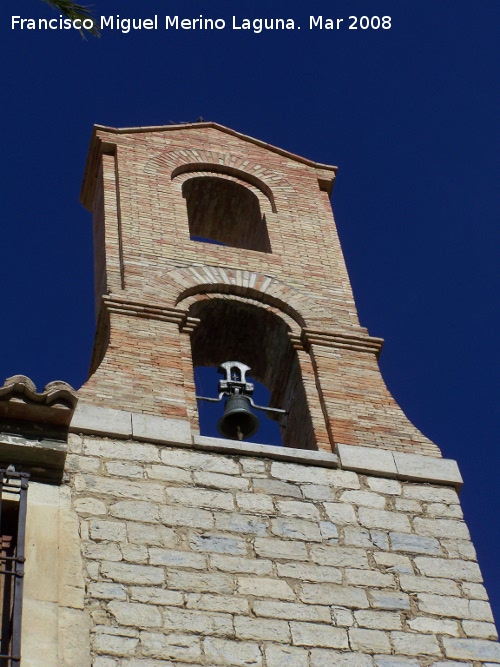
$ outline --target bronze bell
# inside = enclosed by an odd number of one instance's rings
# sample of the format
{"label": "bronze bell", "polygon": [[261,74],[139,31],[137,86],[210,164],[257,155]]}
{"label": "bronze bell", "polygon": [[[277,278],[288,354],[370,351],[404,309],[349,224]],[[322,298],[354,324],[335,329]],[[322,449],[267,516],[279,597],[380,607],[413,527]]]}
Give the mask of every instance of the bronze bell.
{"label": "bronze bell", "polygon": [[236,394],[228,397],[225,404],[224,414],[220,419],[218,423],[218,429],[222,436],[230,439],[241,440],[251,436],[257,431],[259,424],[257,417],[250,411],[250,401],[244,395]]}

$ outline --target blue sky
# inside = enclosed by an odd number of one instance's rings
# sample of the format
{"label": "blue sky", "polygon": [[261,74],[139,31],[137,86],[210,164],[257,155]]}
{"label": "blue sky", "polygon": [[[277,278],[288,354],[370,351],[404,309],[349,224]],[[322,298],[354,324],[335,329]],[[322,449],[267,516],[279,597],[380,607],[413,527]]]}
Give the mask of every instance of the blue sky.
{"label": "blue sky", "polygon": [[[101,38],[82,40],[76,31],[11,30],[11,16],[18,11],[23,18],[58,17],[40,0],[29,0],[0,7],[0,47],[2,51],[2,242],[0,246],[3,316],[0,334],[0,376],[26,373],[41,389],[48,380],[63,379],[78,388],[86,379],[94,329],[91,219],[77,201],[92,125],[141,126],[191,121],[201,116],[317,161],[340,165],[332,202],[362,324],[386,341],[380,362],[386,383],[411,420],[441,447],[444,456],[458,459],[465,481],[462,502],[496,614],[500,619],[500,585],[497,570],[499,545],[498,358],[498,205],[496,180],[498,144],[494,114],[498,112],[498,1],[486,0],[474,7],[460,0],[309,2],[248,2],[237,5],[226,1],[169,3],[157,0],[95,0],[95,15],[148,18],[157,15],[224,18],[228,28],[216,31],[167,30],[123,32],[104,29]],[[274,17],[293,18],[301,30],[256,32],[230,29],[234,11],[239,23],[245,18]],[[349,16],[391,16],[391,30],[349,30]],[[339,31],[308,30],[310,15],[345,19]]]}

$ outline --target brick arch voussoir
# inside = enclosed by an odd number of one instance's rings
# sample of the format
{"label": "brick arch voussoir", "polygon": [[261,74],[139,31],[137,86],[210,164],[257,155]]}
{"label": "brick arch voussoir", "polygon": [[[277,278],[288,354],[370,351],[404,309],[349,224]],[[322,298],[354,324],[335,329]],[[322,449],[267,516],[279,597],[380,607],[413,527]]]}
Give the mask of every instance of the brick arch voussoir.
{"label": "brick arch voussoir", "polygon": [[159,288],[159,281],[164,285],[168,285],[168,290],[174,298],[176,307],[186,308],[188,298],[198,295],[215,293],[224,294],[231,294],[252,300],[274,308],[292,318],[300,328],[308,327],[308,321],[317,317],[320,307],[311,297],[288,285],[276,278],[262,273],[222,267],[208,266],[188,266],[170,271],[157,278],[156,284]]}
{"label": "brick arch voussoir", "polygon": [[292,185],[281,175],[248,158],[230,153],[225,153],[203,149],[188,148],[176,150],[165,150],[148,161],[144,167],[144,173],[151,175],[168,172],[173,177],[188,170],[200,171],[209,171],[226,173],[248,181],[263,191],[270,199],[274,209],[274,193],[287,194],[294,189]]}
{"label": "brick arch voussoir", "polygon": [[218,291],[214,290],[209,292],[198,292],[184,298],[180,303],[183,310],[189,312],[194,304],[205,301],[207,302],[221,300],[233,301],[242,303],[257,307],[272,313],[282,319],[286,324],[291,334],[296,336],[300,336],[301,328],[297,320],[277,306],[266,303],[259,299],[254,299],[248,294],[240,295],[225,291]]}

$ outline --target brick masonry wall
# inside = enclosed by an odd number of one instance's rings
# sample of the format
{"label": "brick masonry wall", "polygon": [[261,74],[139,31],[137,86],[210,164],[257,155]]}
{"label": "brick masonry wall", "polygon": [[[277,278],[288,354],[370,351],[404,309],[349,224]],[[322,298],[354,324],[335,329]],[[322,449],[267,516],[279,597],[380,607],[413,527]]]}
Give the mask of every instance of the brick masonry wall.
{"label": "brick masonry wall", "polygon": [[170,667],[181,664],[208,667],[467,667],[500,664],[500,652],[490,607],[456,493],[449,487],[406,483],[339,470],[246,457],[240,457],[88,436],[71,435],[67,471],[75,508],[79,516],[86,583],[86,605],[92,616],[93,667]]}

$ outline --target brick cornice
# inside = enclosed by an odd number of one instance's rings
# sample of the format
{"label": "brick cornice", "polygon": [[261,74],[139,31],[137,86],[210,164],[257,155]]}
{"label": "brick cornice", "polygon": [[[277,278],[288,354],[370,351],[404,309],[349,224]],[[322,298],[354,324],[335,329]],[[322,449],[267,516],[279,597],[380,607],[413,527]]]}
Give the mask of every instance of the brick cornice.
{"label": "brick cornice", "polygon": [[182,331],[193,331],[199,322],[198,318],[189,317],[188,312],[182,309],[163,306],[155,306],[137,301],[131,301],[127,299],[108,295],[103,295],[103,306],[106,312],[123,314],[150,319],[154,319],[178,324]]}
{"label": "brick cornice", "polygon": [[340,348],[363,352],[373,353],[378,357],[383,346],[384,340],[376,337],[349,334],[338,332],[332,332],[316,330],[308,328],[303,328],[301,336],[301,341],[305,349],[309,349],[310,345],[318,345],[326,347]]}

